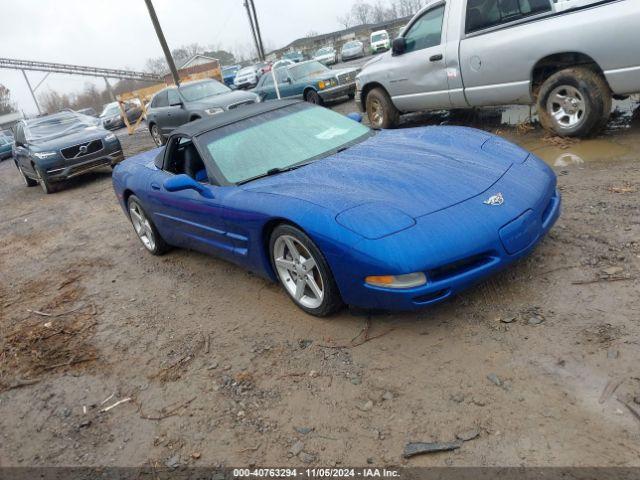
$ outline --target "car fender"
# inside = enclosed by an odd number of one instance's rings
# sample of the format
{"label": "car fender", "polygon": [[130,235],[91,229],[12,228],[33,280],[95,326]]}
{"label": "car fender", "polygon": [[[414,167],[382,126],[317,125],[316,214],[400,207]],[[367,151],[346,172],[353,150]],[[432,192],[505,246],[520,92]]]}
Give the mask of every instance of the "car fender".
{"label": "car fender", "polygon": [[321,251],[335,276],[340,275],[343,259],[353,245],[361,240],[361,236],[339,225],[335,219],[335,212],[327,208],[308,201],[273,193],[257,192],[240,189],[233,194],[228,196],[226,201],[227,219],[229,231],[240,238],[245,238],[246,258],[241,262],[249,269],[265,277],[275,280],[275,274],[272,268],[268,248],[270,232],[280,223],[289,223],[299,228],[307,234]]}

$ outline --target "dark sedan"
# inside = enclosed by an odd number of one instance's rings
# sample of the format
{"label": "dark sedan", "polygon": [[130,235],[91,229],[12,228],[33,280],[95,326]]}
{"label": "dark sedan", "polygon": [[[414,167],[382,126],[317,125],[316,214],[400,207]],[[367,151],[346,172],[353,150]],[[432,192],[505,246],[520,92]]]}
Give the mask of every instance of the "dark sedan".
{"label": "dark sedan", "polygon": [[46,194],[56,191],[60,182],[104,166],[113,166],[124,159],[120,143],[116,136],[100,126],[99,120],[69,110],[38,118],[19,122],[15,128],[15,140],[14,161],[26,185],[30,187],[40,184]]}
{"label": "dark sedan", "polygon": [[255,93],[231,89],[216,80],[210,79],[183,84],[179,87],[171,86],[155,94],[147,110],[147,121],[150,133],[155,143],[159,146],[164,144],[168,135],[177,127],[191,121],[212,116],[245,105],[260,102],[259,98]]}
{"label": "dark sedan", "polygon": [[[100,115],[103,127],[109,130],[114,130],[125,127],[125,125],[121,110],[118,102],[113,102],[105,105],[103,112]],[[129,123],[136,122],[142,113],[142,110],[140,106],[130,102],[125,104],[125,112]]]}

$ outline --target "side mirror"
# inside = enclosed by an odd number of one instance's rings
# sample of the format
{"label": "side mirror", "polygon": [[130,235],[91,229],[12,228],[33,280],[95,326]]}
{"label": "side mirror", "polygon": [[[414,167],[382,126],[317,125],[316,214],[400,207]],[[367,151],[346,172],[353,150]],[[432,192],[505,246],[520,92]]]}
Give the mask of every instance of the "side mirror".
{"label": "side mirror", "polygon": [[173,192],[191,189],[197,191],[202,196],[206,198],[214,198],[214,197],[210,190],[186,174],[179,174],[167,179],[163,184],[166,191]]}
{"label": "side mirror", "polygon": [[346,115],[346,116],[352,120],[357,121],[355,122],[361,123],[363,118],[363,116],[358,112],[352,112]]}
{"label": "side mirror", "polygon": [[392,47],[392,51],[393,55],[400,55],[404,53],[406,48],[406,42],[404,38],[402,37],[398,37],[393,40]]}

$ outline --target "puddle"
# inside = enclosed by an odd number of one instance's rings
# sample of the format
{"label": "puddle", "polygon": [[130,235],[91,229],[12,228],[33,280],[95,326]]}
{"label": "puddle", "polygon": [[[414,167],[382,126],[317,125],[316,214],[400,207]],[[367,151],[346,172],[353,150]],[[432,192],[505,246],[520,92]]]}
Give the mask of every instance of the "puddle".
{"label": "puddle", "polygon": [[597,139],[576,141],[575,143],[568,142],[564,145],[559,145],[549,144],[545,138],[534,138],[519,143],[524,148],[532,152],[541,158],[550,165],[556,167],[562,167],[581,166],[588,162],[612,160],[623,157],[633,151],[629,148],[605,139]]}
{"label": "puddle", "polygon": [[[461,125],[484,129],[495,129],[501,127],[517,127],[524,124],[538,124],[538,119],[535,107],[527,105],[510,105],[502,107],[487,107],[475,109],[461,109],[411,113],[404,116],[402,121],[404,126],[439,125]],[[613,100],[611,120],[607,126],[607,131],[613,131],[628,128],[635,124],[640,126],[640,95],[634,95],[624,100]]]}

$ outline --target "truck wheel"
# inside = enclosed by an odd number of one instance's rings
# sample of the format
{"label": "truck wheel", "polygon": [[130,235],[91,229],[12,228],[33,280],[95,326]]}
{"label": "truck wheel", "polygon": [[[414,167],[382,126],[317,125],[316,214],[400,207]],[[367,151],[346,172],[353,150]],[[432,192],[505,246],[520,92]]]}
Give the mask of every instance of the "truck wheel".
{"label": "truck wheel", "polygon": [[26,186],[28,187],[32,187],[38,185],[38,183],[36,180],[32,179],[25,174],[21,167],[16,162],[16,165]]}
{"label": "truck wheel", "polygon": [[399,112],[386,92],[380,88],[374,88],[367,94],[365,102],[368,119],[373,129],[386,129],[395,128],[399,121]]}
{"label": "truck wheel", "polygon": [[577,67],[562,70],[550,76],[541,86],[537,100],[537,108],[540,122],[544,128],[562,136],[569,136],[584,137],[596,133],[605,126],[609,118],[611,110],[611,92],[605,80],[598,73],[586,68]]}
{"label": "truck wheel", "polygon": [[44,172],[37,166],[35,166],[36,176],[37,174],[37,180],[45,194],[49,194],[54,193],[58,190],[58,185],[56,185],[49,180]]}

